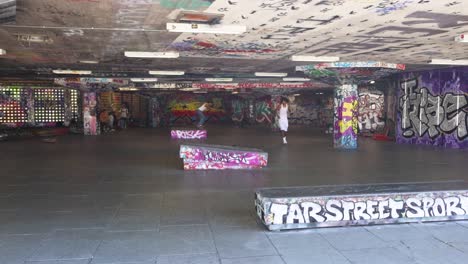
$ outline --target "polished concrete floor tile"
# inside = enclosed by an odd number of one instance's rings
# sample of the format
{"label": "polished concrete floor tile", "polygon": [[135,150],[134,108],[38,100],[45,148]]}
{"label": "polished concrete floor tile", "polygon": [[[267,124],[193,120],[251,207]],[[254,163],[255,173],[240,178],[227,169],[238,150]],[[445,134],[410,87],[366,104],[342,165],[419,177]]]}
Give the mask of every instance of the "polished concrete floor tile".
{"label": "polished concrete floor tile", "polygon": [[201,254],[216,253],[216,250],[210,229],[208,225],[190,225],[186,226],[161,226],[160,231],[160,240],[164,243],[158,244],[160,255],[172,255],[195,254]]}
{"label": "polished concrete floor tile", "polygon": [[144,211],[138,210],[120,210],[110,224],[107,229],[109,231],[155,231],[158,229],[160,220],[160,214],[155,210]]}
{"label": "polished concrete floor tile", "polygon": [[38,261],[27,261],[23,264],[89,264],[91,261],[91,259],[78,259],[74,260],[56,260]]}
{"label": "polished concrete floor tile", "polygon": [[363,249],[347,251],[340,251],[351,263],[356,264],[373,264],[377,263],[382,264],[414,264],[416,260],[407,255],[403,254],[395,248],[372,248],[370,249]]}
{"label": "polished concrete floor tile", "polygon": [[7,235],[5,236],[0,236],[0,264],[23,264],[33,253],[36,249],[40,247],[41,242],[45,235]]}
{"label": "polished concrete floor tile", "polygon": [[145,262],[155,261],[160,252],[159,248],[160,244],[164,242],[159,235],[159,233],[151,231],[131,231],[126,232],[107,232],[104,236],[103,240],[96,251],[92,263],[95,264],[101,264],[125,262]]}
{"label": "polished concrete floor tile", "polygon": [[158,257],[158,258],[156,262],[158,264],[220,264],[220,262],[219,257],[215,254],[198,254],[196,255],[182,255],[164,256]]}
{"label": "polished concrete floor tile", "polygon": [[58,230],[47,236],[43,239],[39,248],[35,250],[33,254],[29,259],[37,261],[41,260],[45,261],[50,260],[75,259],[89,259],[93,257],[93,255],[103,238],[103,229],[72,229],[70,230]]}
{"label": "polished concrete floor tile", "polygon": [[275,233],[269,233],[267,234],[270,240],[281,255],[282,254],[288,252],[297,252],[301,253],[310,251],[312,249],[327,249],[332,248],[328,241],[316,232],[312,231],[291,231],[293,232]]}
{"label": "polished concrete floor tile", "polygon": [[430,239],[408,240],[403,241],[401,246],[396,248],[403,254],[408,256],[412,259],[414,259],[416,263],[433,264],[438,264],[442,263],[447,264],[465,264],[468,258],[468,254],[465,253],[441,241],[434,238],[435,239]]}
{"label": "polished concrete floor tile", "polygon": [[253,230],[250,228],[232,227],[217,230],[214,235],[216,247],[221,258],[251,257],[255,256],[278,255],[278,253],[270,242],[266,235],[260,231]]}
{"label": "polished concrete floor tile", "polygon": [[249,257],[241,258],[225,259],[221,259],[221,263],[224,264],[286,264],[280,256],[263,256],[261,257]]}
{"label": "polished concrete floor tile", "polygon": [[426,232],[430,234],[436,238],[446,243],[461,242],[468,242],[468,227],[465,227],[452,222],[447,223],[430,223],[415,225],[421,232]]}
{"label": "polished concrete floor tile", "polygon": [[346,228],[340,228],[325,230],[319,230],[320,235],[326,239],[332,246],[339,250],[351,250],[356,249],[377,248],[386,247],[389,245],[376,236],[365,229],[361,227],[350,227]]}
{"label": "polished concrete floor tile", "polygon": [[299,251],[300,250],[282,251],[281,255],[284,261],[288,264],[308,264],[312,263],[329,264],[351,264],[342,254],[335,249],[331,248],[322,248],[324,247],[318,248],[311,247],[307,250],[303,250]]}
{"label": "polished concrete floor tile", "polygon": [[406,240],[419,239],[432,238],[431,234],[415,227],[414,225],[408,224],[403,224],[401,225],[382,225],[365,227],[368,231],[385,241],[399,241]]}
{"label": "polished concrete floor tile", "polygon": [[123,199],[120,208],[124,210],[142,210],[146,211],[149,210],[158,211],[161,209],[162,201],[162,194],[141,194],[137,195],[126,195]]}

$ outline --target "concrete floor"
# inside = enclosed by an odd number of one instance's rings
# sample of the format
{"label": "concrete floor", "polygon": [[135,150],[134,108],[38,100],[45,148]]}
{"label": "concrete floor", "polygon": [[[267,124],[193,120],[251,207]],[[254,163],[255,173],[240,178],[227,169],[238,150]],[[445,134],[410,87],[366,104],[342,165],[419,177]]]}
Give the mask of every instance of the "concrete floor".
{"label": "concrete floor", "polygon": [[253,201],[253,188],[265,187],[384,182],[435,181],[467,179],[467,151],[436,149],[429,147],[398,145],[361,139],[359,151],[336,151],[331,146],[331,136],[322,135],[314,130],[292,128],[287,146],[281,145],[281,138],[267,129],[209,127],[208,143],[262,148],[269,152],[269,165],[265,170],[243,171],[182,171],[177,142],[170,141],[168,130],[134,129],[98,137],[68,136],[59,138],[55,145],[33,140],[0,143],[0,263],[50,263],[54,264],[145,263],[253,263],[257,264],[296,263],[468,263],[468,222],[341,228],[271,233],[256,223]]}

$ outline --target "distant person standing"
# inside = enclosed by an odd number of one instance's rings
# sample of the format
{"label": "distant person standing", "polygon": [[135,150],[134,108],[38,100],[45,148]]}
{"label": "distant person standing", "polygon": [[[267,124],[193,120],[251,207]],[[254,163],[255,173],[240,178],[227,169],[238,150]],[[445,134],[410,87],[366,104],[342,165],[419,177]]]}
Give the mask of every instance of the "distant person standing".
{"label": "distant person standing", "polygon": [[201,128],[204,124],[206,122],[207,118],[204,113],[209,109],[210,105],[210,103],[208,102],[204,102],[196,111],[199,121],[197,125],[198,128]]}
{"label": "distant person standing", "polygon": [[127,104],[122,104],[120,112],[119,126],[122,130],[123,129],[127,128],[128,119],[129,115],[129,111],[126,105]]}
{"label": "distant person standing", "polygon": [[109,114],[108,121],[108,125],[110,129],[110,131],[114,131],[114,120],[115,122],[114,112],[110,112]]}
{"label": "distant person standing", "polygon": [[282,97],[281,100],[280,104],[277,109],[279,120],[278,124],[280,129],[283,140],[283,144],[287,144],[286,133],[287,135],[288,127],[288,114],[289,100],[286,98]]}

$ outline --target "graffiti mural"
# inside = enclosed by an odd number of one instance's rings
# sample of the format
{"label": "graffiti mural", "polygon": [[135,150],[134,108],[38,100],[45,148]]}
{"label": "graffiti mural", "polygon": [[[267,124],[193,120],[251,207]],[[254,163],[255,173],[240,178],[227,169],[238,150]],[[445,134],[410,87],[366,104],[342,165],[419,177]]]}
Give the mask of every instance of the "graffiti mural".
{"label": "graffiti mural", "polygon": [[205,130],[171,130],[171,138],[174,139],[206,139],[207,137],[207,131]]}
{"label": "graffiti mural", "polygon": [[227,114],[224,105],[224,98],[220,97],[204,95],[200,95],[187,93],[182,93],[178,94],[174,94],[166,98],[167,102],[167,110],[170,115],[170,124],[191,124],[196,118],[196,111],[203,103],[207,101],[211,101],[212,105],[209,110],[204,113],[208,118],[207,122],[216,122],[225,120],[227,118]]}
{"label": "graffiti mural", "polygon": [[268,124],[270,125],[274,123],[274,119],[275,115],[274,106],[271,97],[263,97],[265,98],[260,98],[256,100],[255,105],[255,120],[257,123],[264,124]]}
{"label": "graffiti mural", "polygon": [[416,222],[441,221],[464,219],[468,219],[468,191],[461,186],[459,182],[436,186],[429,184],[406,184],[374,185],[328,186],[308,187],[261,189],[257,191],[255,203],[258,217],[270,230],[338,226],[386,224]]}
{"label": "graffiti mural", "polygon": [[358,114],[359,126],[359,131],[362,133],[381,131],[385,127],[385,123],[384,118],[385,113],[384,94],[380,91],[360,91],[359,94],[359,100],[358,98],[359,106]]}
{"label": "graffiti mural", "polygon": [[327,107],[327,102],[333,97],[330,95],[302,94],[298,96],[293,96],[289,97],[290,102],[289,107],[290,112],[288,118],[290,124],[300,125],[304,125],[318,127],[323,127],[327,125],[333,123],[333,107]]}
{"label": "graffiti mural", "polygon": [[268,157],[268,153],[258,149],[214,145],[196,144],[191,145],[180,145],[180,156],[183,160],[185,170],[204,169],[246,169],[261,168],[267,166]]}
{"label": "graffiti mural", "polygon": [[334,147],[344,149],[357,149],[358,117],[358,94],[356,85],[343,85],[335,90],[334,109]]}
{"label": "graffiti mural", "polygon": [[457,69],[433,71],[417,74],[411,74],[404,76],[400,84],[399,90],[398,121],[398,135],[397,142],[402,143],[425,144],[455,148],[468,148],[468,79],[462,68]]}
{"label": "graffiti mural", "polygon": [[245,101],[241,99],[235,99],[231,101],[232,107],[232,112],[231,114],[233,123],[241,124],[245,117],[246,108]]}
{"label": "graffiti mural", "polygon": [[190,37],[181,41],[172,43],[170,47],[173,49],[183,53],[186,52],[194,52],[196,51],[200,53],[200,56],[214,56],[220,54],[222,54],[227,57],[248,57],[254,54],[266,54],[277,53],[280,51],[265,44],[257,43],[242,43],[237,45],[233,45],[233,43],[214,43],[207,41],[199,40],[199,39]]}
{"label": "graffiti mural", "polygon": [[92,92],[87,92],[83,93],[83,120],[84,134],[87,135],[97,135],[101,132],[98,126],[96,108],[97,103],[96,98],[96,93]]}

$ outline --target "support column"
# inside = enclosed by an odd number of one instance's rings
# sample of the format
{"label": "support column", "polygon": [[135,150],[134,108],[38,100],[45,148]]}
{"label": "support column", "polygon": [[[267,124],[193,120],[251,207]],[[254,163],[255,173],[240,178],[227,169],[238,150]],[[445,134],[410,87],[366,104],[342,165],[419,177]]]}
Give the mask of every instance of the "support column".
{"label": "support column", "polygon": [[97,108],[96,93],[94,92],[84,92],[83,95],[83,121],[84,135],[99,135],[100,131],[97,119],[98,114],[97,113]]}
{"label": "support column", "polygon": [[356,149],[357,147],[358,112],[358,96],[357,85],[351,84],[345,84],[335,89],[334,108],[334,147],[340,149]]}
{"label": "support column", "polygon": [[71,120],[73,117],[72,108],[71,103],[72,105],[71,90],[67,88],[63,90],[64,94],[64,125],[67,127],[69,127]]}

